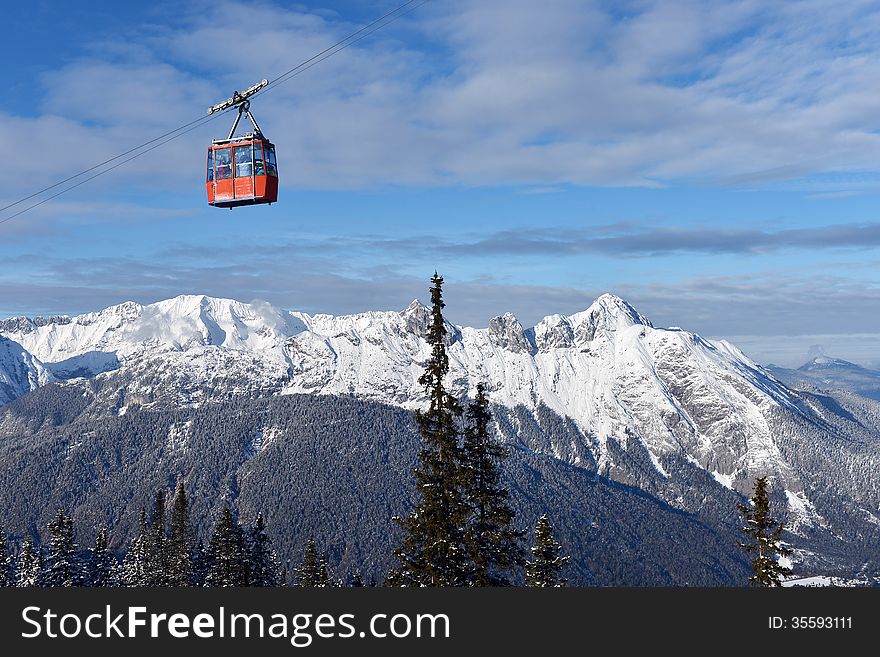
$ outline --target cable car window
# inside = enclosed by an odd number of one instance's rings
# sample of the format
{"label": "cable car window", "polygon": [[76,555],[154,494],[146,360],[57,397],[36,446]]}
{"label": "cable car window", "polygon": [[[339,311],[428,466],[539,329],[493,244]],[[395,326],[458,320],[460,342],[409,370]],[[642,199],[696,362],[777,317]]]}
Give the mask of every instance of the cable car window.
{"label": "cable car window", "polygon": [[209,149],[207,159],[207,181],[209,182],[213,181],[214,177],[214,162],[213,149]]}
{"label": "cable car window", "polygon": [[264,165],[262,143],[260,142],[254,142],[253,146],[254,150],[254,175],[260,176],[266,174]]}
{"label": "cable car window", "polygon": [[229,147],[217,149],[215,150],[216,170],[216,179],[219,180],[227,179],[232,177],[231,150]]}
{"label": "cable car window", "polygon": [[248,144],[244,146],[236,146],[234,149],[235,153],[236,173],[236,177],[249,177],[252,175],[253,167],[253,152],[251,144]]}
{"label": "cable car window", "polygon": [[269,146],[266,150],[266,160],[267,164],[268,174],[274,177],[278,177],[274,146]]}

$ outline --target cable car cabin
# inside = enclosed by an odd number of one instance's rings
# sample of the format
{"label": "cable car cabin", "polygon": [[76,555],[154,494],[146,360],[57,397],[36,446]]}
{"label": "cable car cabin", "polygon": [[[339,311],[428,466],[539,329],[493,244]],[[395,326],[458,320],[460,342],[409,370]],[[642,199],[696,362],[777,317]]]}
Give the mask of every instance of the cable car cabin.
{"label": "cable car cabin", "polygon": [[278,189],[278,176],[274,145],[259,134],[250,133],[244,136],[214,141],[208,150],[206,184],[208,203],[213,206],[233,208],[238,206],[273,203],[277,201]]}

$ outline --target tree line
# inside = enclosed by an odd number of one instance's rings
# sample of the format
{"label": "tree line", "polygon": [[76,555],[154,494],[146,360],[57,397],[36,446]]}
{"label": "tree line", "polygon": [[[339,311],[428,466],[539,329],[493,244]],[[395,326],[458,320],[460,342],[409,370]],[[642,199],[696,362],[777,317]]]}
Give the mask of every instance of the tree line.
{"label": "tree line", "polygon": [[[83,551],[77,543],[74,520],[61,509],[47,525],[48,539],[45,546],[25,537],[16,553],[10,550],[5,532],[0,527],[0,587],[255,587],[288,586],[308,587],[375,586],[376,582],[365,583],[358,570],[346,583],[331,574],[327,561],[312,538],[307,541],[301,563],[291,569],[290,561],[281,564],[268,536],[263,515],[259,513],[252,524],[243,527],[228,506],[224,506],[216,520],[207,545],[195,539],[189,516],[189,504],[183,483],[178,482],[168,517],[164,490],[157,491],[151,515],[142,508],[139,531],[120,560],[110,547],[108,527],[98,527],[93,545]],[[526,563],[529,586],[562,585],[557,569],[568,559],[560,555],[561,546],[554,540],[547,516],[538,520],[533,560]]]}

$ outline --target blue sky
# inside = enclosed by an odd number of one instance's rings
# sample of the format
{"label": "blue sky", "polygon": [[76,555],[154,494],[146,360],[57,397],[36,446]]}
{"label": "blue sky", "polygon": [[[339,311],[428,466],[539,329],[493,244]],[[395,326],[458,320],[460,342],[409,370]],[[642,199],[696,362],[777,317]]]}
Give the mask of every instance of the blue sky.
{"label": "blue sky", "polygon": [[[226,116],[0,226],[0,316],[82,313],[131,299],[147,303],[186,292],[265,300],[293,310],[336,313],[404,308],[414,296],[426,299],[427,280],[436,268],[446,277],[449,319],[477,327],[509,309],[528,327],[547,314],[576,312],[605,290],[621,294],[659,326],[674,325],[736,342],[758,361],[797,365],[816,351],[880,366],[880,288],[877,274],[880,239],[880,9],[875,2],[616,2],[501,0],[432,0],[401,20],[253,101],[260,127],[277,144],[282,183],[279,204],[228,211],[206,206],[203,181],[204,147],[229,129]],[[198,2],[187,3],[35,2],[6,7],[10,31],[0,44],[5,94],[0,113],[7,134],[19,135],[14,164],[0,170],[0,206],[194,119],[235,90],[281,74],[400,2]]]}

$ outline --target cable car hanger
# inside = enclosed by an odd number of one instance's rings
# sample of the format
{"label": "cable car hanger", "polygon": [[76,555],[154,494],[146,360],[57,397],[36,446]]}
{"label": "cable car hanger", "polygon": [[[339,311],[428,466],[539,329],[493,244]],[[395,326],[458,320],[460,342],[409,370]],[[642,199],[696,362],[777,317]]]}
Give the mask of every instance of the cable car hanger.
{"label": "cable car hanger", "polygon": [[253,125],[255,130],[254,134],[262,137],[262,133],[250,110],[250,102],[248,99],[270,83],[268,79],[263,79],[258,83],[245,90],[244,92],[234,91],[232,97],[209,108],[207,114],[209,115],[238,105],[238,113],[226,140],[231,140],[239,124],[242,114],[246,114]]}

